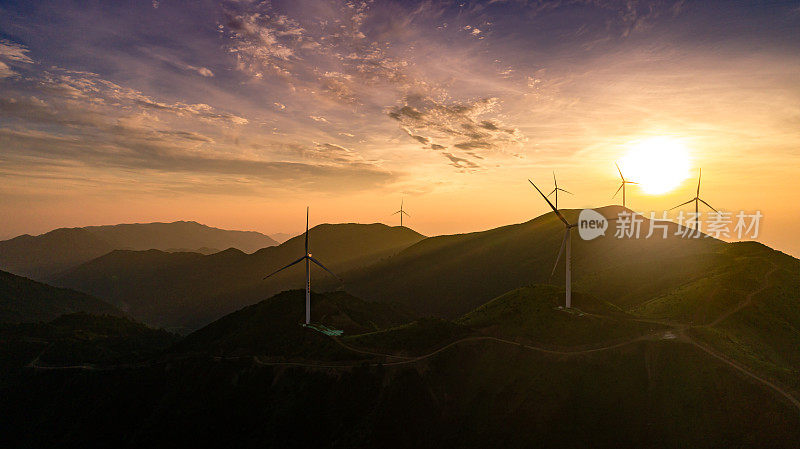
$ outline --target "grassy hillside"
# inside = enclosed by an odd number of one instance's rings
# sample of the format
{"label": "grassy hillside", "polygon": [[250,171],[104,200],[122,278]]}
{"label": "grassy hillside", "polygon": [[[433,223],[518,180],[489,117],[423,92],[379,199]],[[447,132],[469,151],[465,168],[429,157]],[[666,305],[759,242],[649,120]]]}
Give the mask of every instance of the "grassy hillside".
{"label": "grassy hillside", "polygon": [[[551,283],[563,286],[564,262],[563,257],[553,277],[551,273],[563,236],[563,225],[552,212],[528,222],[475,233],[428,238],[388,259],[369,267],[346,274],[346,289],[355,295],[370,300],[400,302],[421,313],[453,318],[465,313],[506,292],[533,283]],[[615,238],[613,221],[605,237],[585,242],[573,230],[572,253],[574,290],[588,293],[604,301],[626,308],[694,279],[703,278],[724,257],[717,253],[726,243],[710,238],[684,239],[674,235],[678,225],[671,224],[669,238],[644,238],[649,225],[646,220],[641,238]],[[615,217],[623,208],[616,206],[597,209],[608,217]],[[564,214],[573,222],[577,219],[578,210],[564,210]]]}
{"label": "grassy hillside", "polygon": [[[305,317],[305,290],[290,290],[230,314],[189,335],[174,350],[219,355],[257,355],[293,358],[302,357],[328,360],[353,358],[354,354],[337,345],[331,338],[311,329],[302,327]],[[319,323],[335,329],[343,330],[348,335],[374,331],[407,321],[409,316],[388,305],[364,302],[341,291],[322,294],[313,293],[311,299],[312,323]]]}
{"label": "grassy hillside", "polygon": [[0,340],[5,348],[13,348],[22,343],[36,343],[42,348],[36,357],[36,364],[43,366],[59,366],[93,364],[113,364],[140,361],[150,356],[176,342],[178,337],[163,330],[153,329],[124,317],[105,315],[93,315],[81,312],[63,315],[49,322],[13,324],[0,324]]}
{"label": "grassy hillside", "polygon": [[0,323],[11,323],[49,321],[63,314],[78,312],[83,312],[99,314],[122,314],[119,310],[111,305],[94,297],[76,291],[63,288],[57,288],[6,272],[0,270]]}
{"label": "grassy hillside", "polygon": [[11,272],[38,280],[48,280],[59,273],[117,249],[145,250],[149,249],[172,250],[181,248],[208,252],[209,248],[228,248],[233,247],[248,252],[278,244],[268,236],[252,231],[231,231],[210,227],[195,222],[179,221],[171,223],[126,224],[77,228],[61,228],[36,236],[24,235],[8,240],[0,242],[0,268]]}
{"label": "grassy hillside", "polygon": [[[135,317],[152,325],[193,330],[244,306],[255,303],[285,289],[304,286],[304,267],[299,264],[265,281],[263,277],[303,255],[304,238],[300,235],[276,247],[264,248],[250,255],[233,249],[205,256],[198,254],[180,253],[116,251],[71,270],[57,280],[57,284],[70,287],[105,298],[122,308]],[[367,225],[341,224],[315,226],[310,232],[311,250],[315,257],[336,273],[343,273],[350,269],[370,264],[389,256],[425,238],[411,229],[375,224]],[[317,291],[338,288],[338,281],[315,265],[312,269],[312,284]]]}
{"label": "grassy hillside", "polygon": [[[577,292],[572,311],[561,310],[562,289],[548,285],[533,285],[507,292],[453,321],[429,318],[409,322],[409,315],[381,303],[368,303],[341,292],[312,295],[312,321],[346,330],[341,342],[301,326],[304,315],[304,291],[289,291],[230,314],[188,336],[149,363],[102,370],[35,370],[1,384],[0,422],[11,431],[0,434],[0,444],[12,447],[22,441],[31,446],[100,444],[108,446],[214,445],[300,447],[322,446],[339,447],[578,447],[639,448],[794,447],[800,436],[800,410],[773,389],[695,346],[686,334],[769,376],[781,376],[779,369],[797,363],[796,306],[797,262],[758,245],[729,245],[724,253],[750,267],[753,258],[767,258],[776,263],[750,291],[754,313],[748,304],[728,308],[707,323],[694,326],[645,323],[605,301]],[[674,321],[698,315],[674,314]],[[666,328],[680,335],[665,339]],[[399,356],[382,357],[369,351]]]}
{"label": "grassy hillside", "polygon": [[634,338],[654,330],[658,326],[632,321],[628,316],[592,297],[581,294],[573,294],[573,310],[563,311],[563,289],[548,285],[534,285],[509,292],[483,305],[460,318],[455,322],[475,329],[479,329],[489,334],[555,347],[595,346],[610,342]]}
{"label": "grassy hillside", "polygon": [[470,328],[451,321],[435,318],[423,318],[394,327],[364,334],[347,336],[341,338],[345,343],[355,348],[373,352],[400,355],[417,355],[426,354],[457,340],[475,334]]}
{"label": "grassy hillside", "polygon": [[713,347],[727,354],[732,358],[763,373],[796,391],[800,390],[800,304],[800,261],[784,254],[753,242],[733,244],[729,252],[744,267],[758,266],[762,268],[739,274],[739,279],[729,279],[734,288],[740,288],[732,313],[721,314],[697,327],[692,329],[692,335]]}
{"label": "grassy hillside", "polygon": [[548,355],[497,342],[477,341],[451,347],[434,358],[397,366],[356,366],[344,369],[262,365],[248,358],[231,361],[191,358],[141,368],[100,372],[40,372],[3,391],[4,406],[0,408],[0,420],[8,431],[0,435],[0,442],[9,448],[19,446],[20,440],[31,446],[100,444],[106,446],[225,445],[235,446],[314,447],[545,447],[670,448],[761,447],[792,448],[800,438],[798,410],[775,399],[771,393],[738,376],[733,370],[682,343],[644,341],[616,351],[571,357]]}

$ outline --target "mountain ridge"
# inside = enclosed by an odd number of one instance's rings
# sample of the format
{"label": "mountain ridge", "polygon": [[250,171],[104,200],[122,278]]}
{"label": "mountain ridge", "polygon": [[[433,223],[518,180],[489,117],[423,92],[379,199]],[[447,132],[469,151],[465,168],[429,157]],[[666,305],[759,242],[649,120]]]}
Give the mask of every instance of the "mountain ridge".
{"label": "mountain ridge", "polygon": [[252,252],[263,247],[275,245],[276,241],[263,234],[253,231],[232,231],[203,225],[195,221],[177,221],[173,222],[133,223],[67,228],[59,228],[36,236],[25,234],[0,242],[0,269],[42,281],[47,281],[59,273],[117,249],[146,249],[175,250],[187,249],[209,253],[214,248],[238,247],[245,252]]}

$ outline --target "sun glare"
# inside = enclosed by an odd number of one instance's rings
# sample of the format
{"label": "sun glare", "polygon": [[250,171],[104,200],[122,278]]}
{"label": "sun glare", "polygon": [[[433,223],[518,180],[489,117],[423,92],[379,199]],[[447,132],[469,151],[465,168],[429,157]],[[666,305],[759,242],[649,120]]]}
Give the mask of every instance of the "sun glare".
{"label": "sun glare", "polygon": [[626,179],[637,182],[645,193],[652,194],[661,194],[671,191],[689,176],[689,152],[685,145],[676,139],[665,137],[654,137],[632,143],[628,152],[620,161],[620,166]]}

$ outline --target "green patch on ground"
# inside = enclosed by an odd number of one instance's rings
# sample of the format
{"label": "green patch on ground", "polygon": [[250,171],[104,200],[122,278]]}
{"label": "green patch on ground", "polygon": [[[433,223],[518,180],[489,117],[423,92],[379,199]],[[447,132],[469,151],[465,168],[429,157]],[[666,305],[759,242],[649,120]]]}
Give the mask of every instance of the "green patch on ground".
{"label": "green patch on ground", "polygon": [[373,351],[400,354],[422,354],[443,346],[460,338],[470,335],[472,331],[468,328],[450,321],[436,318],[424,318],[419,320],[383,331],[345,337],[344,341],[348,344],[358,348],[368,349]]}

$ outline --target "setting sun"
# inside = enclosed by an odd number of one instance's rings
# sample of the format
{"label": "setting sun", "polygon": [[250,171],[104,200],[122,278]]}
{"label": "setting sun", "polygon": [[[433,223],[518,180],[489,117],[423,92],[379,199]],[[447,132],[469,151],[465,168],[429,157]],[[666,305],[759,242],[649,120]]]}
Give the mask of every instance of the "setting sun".
{"label": "setting sun", "polygon": [[675,188],[689,176],[689,152],[685,145],[678,140],[666,137],[654,137],[632,143],[628,152],[620,161],[620,165],[625,176],[631,180],[637,182],[645,193],[652,194],[660,194],[668,192]]}

